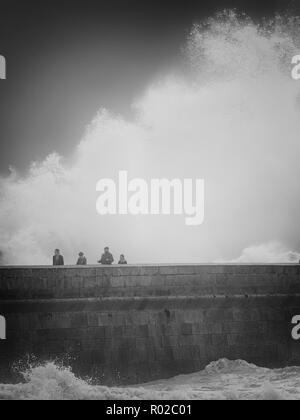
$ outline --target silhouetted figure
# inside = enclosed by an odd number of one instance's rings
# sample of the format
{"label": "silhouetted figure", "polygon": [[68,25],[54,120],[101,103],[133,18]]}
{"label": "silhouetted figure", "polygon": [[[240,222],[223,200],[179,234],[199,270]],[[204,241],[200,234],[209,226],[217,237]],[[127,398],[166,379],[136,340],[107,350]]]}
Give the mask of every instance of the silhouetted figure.
{"label": "silhouetted figure", "polygon": [[111,265],[114,261],[113,255],[109,252],[109,248],[107,247],[105,248],[104,249],[104,253],[101,258],[98,262],[99,263],[103,265]]}
{"label": "silhouetted figure", "polygon": [[87,265],[87,258],[85,257],[83,252],[80,252],[79,255],[79,257],[77,261],[77,265]]}
{"label": "silhouetted figure", "polygon": [[120,257],[120,259],[118,263],[120,265],[126,265],[127,263],[126,259],[125,258],[124,254],[121,254]]}
{"label": "silhouetted figure", "polygon": [[53,257],[53,266],[63,266],[64,264],[64,259],[62,255],[60,254],[60,250],[58,249],[55,250],[55,255]]}

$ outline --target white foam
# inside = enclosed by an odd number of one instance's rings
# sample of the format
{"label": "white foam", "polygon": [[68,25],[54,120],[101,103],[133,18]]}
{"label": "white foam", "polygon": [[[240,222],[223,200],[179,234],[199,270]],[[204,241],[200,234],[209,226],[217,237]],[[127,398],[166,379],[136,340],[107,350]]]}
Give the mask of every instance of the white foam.
{"label": "white foam", "polygon": [[[125,252],[128,260],[135,263],[190,263],[206,261],[231,260],[242,254],[243,261],[288,261],[296,259],[288,250],[297,250],[300,236],[299,211],[300,146],[299,137],[300,128],[299,105],[300,83],[291,78],[291,58],[299,52],[300,46],[292,36],[299,33],[299,22],[288,19],[260,27],[231,13],[219,19],[211,19],[208,25],[195,28],[187,42],[185,63],[192,63],[184,73],[176,67],[158,81],[145,88],[135,105],[136,117],[130,120],[103,110],[96,117],[71,157],[61,158],[56,153],[39,162],[34,162],[26,175],[20,176],[17,171],[12,171],[10,176],[0,178],[0,264],[51,264],[51,251],[57,247],[62,250],[66,263],[74,263],[78,250],[84,250],[90,263],[97,261],[103,245],[109,242],[115,255]],[[206,219],[200,230],[185,227],[180,217],[149,216],[139,217],[100,217],[96,212],[96,182],[102,178],[115,178],[120,169],[130,171],[130,176],[146,179],[159,178],[204,178],[206,186]],[[261,247],[253,249],[253,245],[266,244],[276,239],[284,244],[278,248]]]}
{"label": "white foam", "polygon": [[300,367],[292,367],[274,370],[258,367],[241,360],[233,361],[223,359],[209,365],[203,371],[188,375],[181,375],[171,379],[158,381],[130,387],[116,387],[96,386],[76,377],[69,368],[61,367],[53,363],[49,363],[35,367],[24,373],[25,383],[14,385],[0,385],[0,399],[27,400],[148,400],[163,400],[167,399],[176,400],[208,400],[212,399],[231,400],[296,400],[300,399]]}

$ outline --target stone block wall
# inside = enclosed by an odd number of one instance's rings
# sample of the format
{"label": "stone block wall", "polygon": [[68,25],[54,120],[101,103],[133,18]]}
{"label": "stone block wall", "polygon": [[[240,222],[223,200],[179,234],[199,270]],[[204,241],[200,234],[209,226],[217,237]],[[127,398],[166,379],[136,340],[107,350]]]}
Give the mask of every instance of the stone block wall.
{"label": "stone block wall", "polygon": [[11,367],[14,362],[34,356],[41,360],[63,359],[78,375],[92,377],[102,384],[132,384],[202,370],[209,362],[225,357],[229,359],[241,359],[267,367],[280,367],[300,364],[300,342],[293,340],[291,336],[293,315],[300,315],[300,265],[174,265],[168,266],[57,267],[0,267],[0,314],[5,316],[7,324],[7,340],[0,340],[0,380],[11,380],[13,374]]}

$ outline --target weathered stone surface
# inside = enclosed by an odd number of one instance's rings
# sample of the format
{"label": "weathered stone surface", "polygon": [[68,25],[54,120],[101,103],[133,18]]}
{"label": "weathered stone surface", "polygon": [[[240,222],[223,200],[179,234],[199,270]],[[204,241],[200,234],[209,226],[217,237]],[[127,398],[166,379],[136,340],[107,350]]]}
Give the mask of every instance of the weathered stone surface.
{"label": "weathered stone surface", "polygon": [[161,266],[87,267],[0,267],[0,314],[5,316],[7,324],[7,340],[0,340],[0,380],[12,380],[11,364],[17,360],[31,355],[43,360],[60,358],[69,362],[77,374],[91,376],[106,384],[127,384],[141,382],[202,369],[210,362],[219,358],[242,359],[268,367],[277,367],[300,363],[300,343],[291,338],[292,317],[300,314],[300,265],[165,265]]}

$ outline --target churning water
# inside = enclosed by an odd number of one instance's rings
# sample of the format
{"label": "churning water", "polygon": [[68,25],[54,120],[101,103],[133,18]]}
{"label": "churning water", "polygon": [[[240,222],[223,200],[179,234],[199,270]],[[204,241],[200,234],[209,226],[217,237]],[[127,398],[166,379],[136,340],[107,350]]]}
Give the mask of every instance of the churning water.
{"label": "churning water", "polygon": [[273,370],[259,367],[241,360],[233,361],[223,359],[211,363],[202,371],[188,375],[181,375],[171,379],[127,387],[116,387],[96,386],[75,376],[70,369],[61,367],[53,363],[49,363],[35,367],[23,373],[24,383],[14,385],[6,384],[0,385],[0,399],[27,400],[35,400],[39,399],[46,400],[164,400],[168,399],[175,400],[189,399],[194,400],[207,400],[211,399],[226,400],[237,400],[241,399],[258,400],[300,400],[300,367],[291,367]]}

